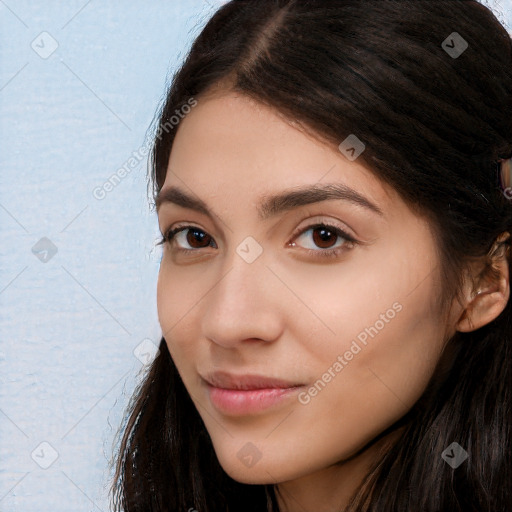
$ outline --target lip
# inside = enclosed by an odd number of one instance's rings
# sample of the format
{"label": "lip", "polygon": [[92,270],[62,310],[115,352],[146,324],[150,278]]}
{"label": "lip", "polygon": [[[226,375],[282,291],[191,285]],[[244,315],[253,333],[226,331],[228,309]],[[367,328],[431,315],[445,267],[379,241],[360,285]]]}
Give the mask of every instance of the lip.
{"label": "lip", "polygon": [[224,371],[217,371],[202,377],[208,384],[217,388],[232,390],[247,390],[270,389],[283,389],[301,386],[302,384],[286,380],[273,378],[255,374],[246,374],[237,376]]}
{"label": "lip", "polygon": [[257,413],[282,404],[287,399],[295,395],[304,384],[253,374],[236,376],[225,372],[213,372],[202,378],[208,392],[209,398],[213,406],[221,412],[230,415],[245,415]]}

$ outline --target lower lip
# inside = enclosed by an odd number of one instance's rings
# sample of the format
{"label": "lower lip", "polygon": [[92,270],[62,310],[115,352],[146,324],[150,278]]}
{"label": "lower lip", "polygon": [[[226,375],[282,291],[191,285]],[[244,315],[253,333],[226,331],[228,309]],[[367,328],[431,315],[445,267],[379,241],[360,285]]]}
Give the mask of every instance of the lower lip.
{"label": "lower lip", "polygon": [[286,399],[296,394],[302,386],[287,388],[271,388],[247,390],[239,390],[218,388],[207,384],[210,399],[213,405],[220,411],[227,414],[238,415],[250,414],[260,412],[281,403]]}

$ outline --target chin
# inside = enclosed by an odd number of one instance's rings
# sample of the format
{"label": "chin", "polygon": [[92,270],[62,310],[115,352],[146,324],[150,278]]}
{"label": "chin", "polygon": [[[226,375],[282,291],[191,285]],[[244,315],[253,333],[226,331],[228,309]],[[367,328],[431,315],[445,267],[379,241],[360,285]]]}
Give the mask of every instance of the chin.
{"label": "chin", "polygon": [[298,460],[293,461],[294,457],[284,452],[279,453],[275,452],[265,457],[264,455],[256,462],[248,460],[246,463],[240,460],[237,452],[231,452],[218,455],[219,462],[225,472],[234,480],[240,483],[256,485],[273,484],[277,484],[293,480],[304,476],[318,469],[304,461],[302,466]]}
{"label": "chin", "polygon": [[276,484],[280,482],[288,480],[288,478],[281,478],[275,474],[276,472],[272,465],[268,470],[266,466],[262,466],[258,469],[254,467],[252,468],[241,468],[239,467],[235,468],[231,466],[226,468],[223,467],[224,471],[234,480],[240,483],[253,485]]}
{"label": "chin", "polygon": [[227,454],[218,458],[220,464],[224,471],[234,480],[241,483],[257,485],[268,484],[274,484],[288,479],[292,475],[282,475],[283,466],[280,462],[274,461],[264,460],[263,455],[258,461],[256,457],[252,458],[243,452],[239,454],[235,452]]}

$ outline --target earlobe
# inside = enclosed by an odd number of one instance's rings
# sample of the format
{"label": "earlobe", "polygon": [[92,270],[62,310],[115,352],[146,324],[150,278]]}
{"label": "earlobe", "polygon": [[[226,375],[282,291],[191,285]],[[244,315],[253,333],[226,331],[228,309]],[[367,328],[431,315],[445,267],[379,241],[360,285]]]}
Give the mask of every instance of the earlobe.
{"label": "earlobe", "polygon": [[[456,330],[462,332],[468,332],[473,331],[489,323],[498,317],[505,308],[510,296],[510,290],[508,252],[508,247],[501,245],[496,248],[494,245],[489,254],[492,259],[490,264],[491,270],[482,276],[479,283],[477,283],[477,291],[470,294],[464,310],[456,324]],[[498,245],[508,238],[502,236],[497,241]]]}

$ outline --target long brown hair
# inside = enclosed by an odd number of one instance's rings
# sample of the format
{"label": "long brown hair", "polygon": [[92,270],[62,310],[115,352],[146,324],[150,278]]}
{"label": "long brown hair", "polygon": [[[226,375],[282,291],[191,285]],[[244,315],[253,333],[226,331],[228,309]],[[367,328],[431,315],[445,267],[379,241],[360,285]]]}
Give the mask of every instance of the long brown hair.
{"label": "long brown hair", "polygon": [[[159,115],[151,161],[151,184],[154,198],[162,186],[176,131],[169,121],[192,98],[197,99],[220,83],[229,83],[231,88],[274,108],[326,142],[336,145],[353,133],[367,145],[360,159],[377,177],[392,185],[406,202],[429,218],[437,236],[447,299],[460,289],[462,270],[471,259],[485,257],[500,233],[512,230],[512,205],[500,188],[498,159],[512,157],[512,42],[509,34],[489,9],[475,0],[248,0],[231,1],[221,7],[204,27],[173,79]],[[402,420],[406,427],[399,441],[378,461],[353,498],[349,511],[382,512],[503,511],[512,509],[511,441],[512,310],[510,301],[496,320],[470,333],[457,333],[450,341],[453,364],[438,369],[424,395]],[[245,485],[230,478],[220,466],[203,423],[182,382],[162,336],[159,354],[133,395],[119,432],[123,434],[116,454],[112,493],[115,510],[128,512],[173,511],[225,512],[278,511],[274,485]],[[470,454],[467,462],[455,470],[442,459],[443,451],[455,440]],[[510,240],[498,249],[507,251],[510,263]],[[460,54],[453,53],[455,36]]]}

